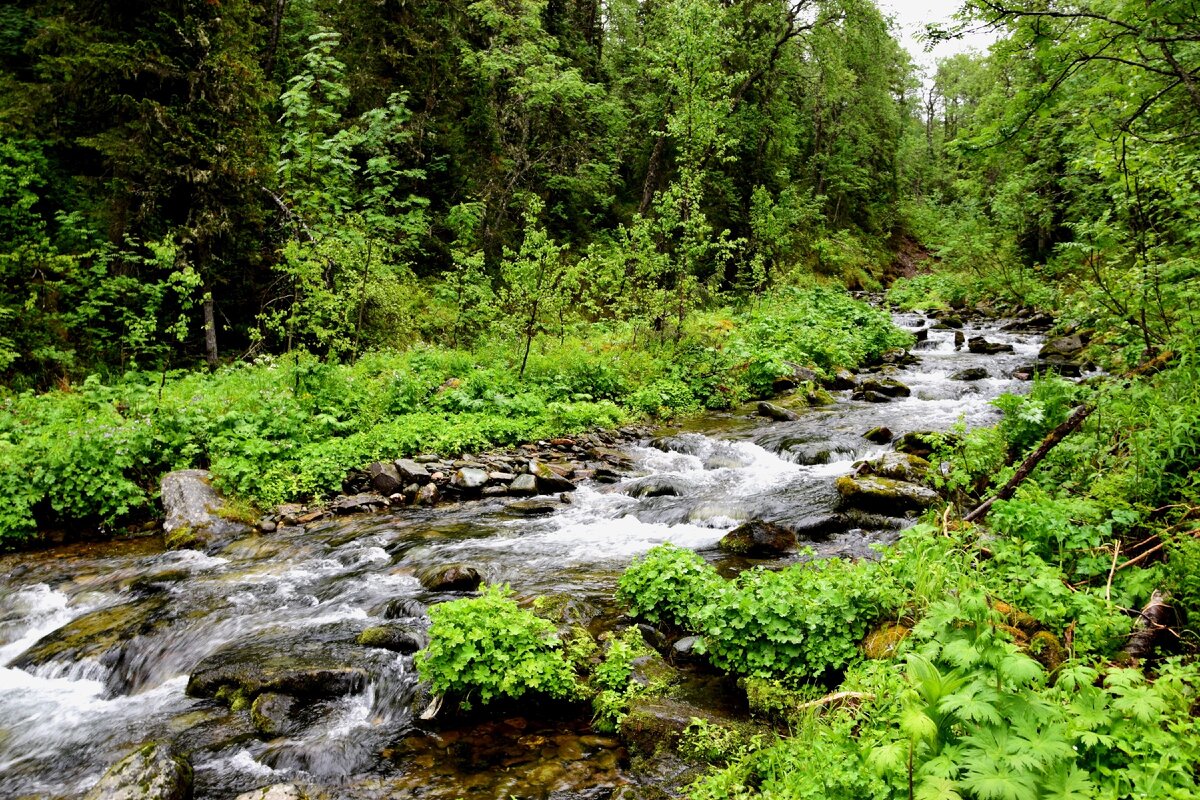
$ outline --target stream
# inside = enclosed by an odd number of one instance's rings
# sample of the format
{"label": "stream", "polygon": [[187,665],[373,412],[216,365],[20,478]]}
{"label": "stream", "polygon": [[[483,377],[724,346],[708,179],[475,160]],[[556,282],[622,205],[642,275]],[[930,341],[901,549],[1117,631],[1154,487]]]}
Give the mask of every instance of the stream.
{"label": "stream", "polygon": [[[559,512],[523,519],[506,512],[503,498],[329,520],[238,540],[213,557],[192,551],[164,551],[160,535],[0,557],[0,798],[70,798],[83,796],[108,767],[147,741],[171,741],[191,756],[196,800],[228,800],[259,787],[293,782],[338,798],[606,798],[621,786],[638,781],[618,740],[592,732],[586,719],[545,721],[533,713],[424,731],[412,717],[418,689],[411,655],[371,649],[361,691],[317,702],[305,710],[299,729],[265,740],[249,726],[246,713],[184,694],[190,675],[201,660],[230,643],[259,642],[302,649],[390,619],[420,624],[424,606],[455,596],[427,592],[415,576],[431,566],[464,562],[476,566],[490,583],[509,583],[519,597],[555,596],[581,621],[612,624],[615,582],[632,558],[665,541],[695,549],[730,572],[746,563],[715,550],[720,537],[744,520],[763,519],[807,530],[823,530],[838,501],[833,479],[850,471],[853,462],[891,449],[867,442],[862,433],[884,424],[895,433],[992,424],[999,414],[988,402],[1003,392],[1023,392],[1029,385],[1006,376],[1035,359],[1041,342],[1037,334],[1006,332],[990,321],[962,331],[1015,347],[1014,354],[979,355],[955,349],[953,330],[935,330],[913,350],[920,363],[889,372],[913,393],[885,404],[851,401],[849,391],[835,392],[836,404],[802,411],[797,421],[778,422],[741,412],[705,415],[656,439],[625,448],[633,462],[627,481],[668,481],[678,494],[637,498],[610,484],[584,483]],[[818,556],[870,557],[872,543],[894,541],[897,525],[866,526],[836,531],[807,542]],[[984,366],[990,377],[972,382],[949,380],[951,373]],[[32,666],[22,657],[41,640],[54,642]],[[897,324],[914,330],[931,322],[920,315],[900,315]]]}

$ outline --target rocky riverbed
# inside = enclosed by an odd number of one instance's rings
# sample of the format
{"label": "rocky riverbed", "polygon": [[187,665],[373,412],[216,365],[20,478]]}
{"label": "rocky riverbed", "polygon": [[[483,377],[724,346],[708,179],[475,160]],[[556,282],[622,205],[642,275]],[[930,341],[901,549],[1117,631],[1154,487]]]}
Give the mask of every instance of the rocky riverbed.
{"label": "rocky riverbed", "polygon": [[238,798],[509,797],[652,797],[657,786],[679,783],[696,766],[647,756],[647,742],[697,713],[737,719],[745,703],[731,686],[692,662],[684,643],[647,633],[681,675],[679,688],[619,739],[590,730],[587,709],[518,707],[472,719],[448,714],[432,724],[418,718],[430,701],[415,678],[411,655],[424,644],[428,605],[468,593],[482,581],[510,583],[521,599],[549,596],[557,619],[601,631],[625,624],[611,600],[616,578],[633,557],[666,540],[699,550],[728,574],[755,563],[786,563],[813,555],[867,557],[935,499],[922,482],[929,445],[917,432],[994,422],[998,413],[987,402],[1003,391],[1021,391],[1021,376],[1068,361],[1071,341],[1044,355],[1036,327],[905,315],[898,322],[920,334],[912,359],[899,354],[870,373],[842,377],[819,398],[800,375],[766,411],[757,405],[693,420],[679,430],[593,434],[473,457],[427,457],[368,465],[347,479],[345,495],[322,507],[285,507],[207,538],[185,514],[162,536],[64,547],[0,560],[0,798],[118,797],[121,785],[155,785],[155,797]]}

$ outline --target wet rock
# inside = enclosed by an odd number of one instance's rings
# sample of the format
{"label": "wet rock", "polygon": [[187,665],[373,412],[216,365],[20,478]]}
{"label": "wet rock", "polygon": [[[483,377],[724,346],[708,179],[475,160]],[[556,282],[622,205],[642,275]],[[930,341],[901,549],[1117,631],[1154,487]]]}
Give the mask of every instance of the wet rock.
{"label": "wet rock", "polygon": [[427,613],[427,608],[417,600],[410,598],[394,598],[372,612],[375,615],[388,620],[402,618],[424,618]]}
{"label": "wet rock", "polygon": [[470,493],[477,493],[488,483],[489,477],[487,472],[482,469],[470,467],[464,467],[457,470],[451,478],[451,485],[463,492]]}
{"label": "wet rock", "polygon": [[213,553],[234,539],[251,532],[251,526],[222,517],[222,513],[226,508],[226,502],[211,486],[212,475],[206,470],[181,470],[168,473],[162,477],[160,484],[161,499],[165,516],[163,526],[166,544],[169,549],[195,549]]}
{"label": "wet rock", "polygon": [[927,431],[917,431],[915,432],[907,432],[896,439],[893,446],[897,452],[906,453],[927,459],[933,452],[935,442],[944,441],[952,445],[957,442],[957,437],[943,433]]}
{"label": "wet rock", "polygon": [[259,695],[251,705],[251,721],[257,731],[268,736],[277,736],[288,735],[297,731],[300,727],[294,715],[298,705],[296,698],[282,694],[268,692]]}
{"label": "wet rock", "polygon": [[682,660],[689,660],[702,658],[701,654],[695,652],[700,641],[700,637],[695,635],[689,635],[681,638],[672,644],[672,657]]}
{"label": "wet rock", "polygon": [[402,477],[393,463],[379,462],[374,462],[368,466],[367,471],[370,477],[372,486],[382,495],[387,496],[401,491],[407,482]]}
{"label": "wet rock", "polygon": [[833,376],[827,383],[828,387],[837,390],[852,390],[858,387],[858,380],[855,374],[844,368],[840,368],[835,371]]}
{"label": "wet rock", "polygon": [[402,623],[391,623],[383,625],[368,627],[361,632],[356,639],[357,643],[364,646],[384,649],[405,654],[413,653],[425,647],[428,643],[428,637],[424,630],[416,626]]}
{"label": "wet rock", "polygon": [[234,800],[309,800],[309,795],[295,784],[278,784],[257,789],[238,795]]}
{"label": "wet rock", "polygon": [[632,481],[626,484],[622,488],[623,493],[633,497],[641,499],[665,496],[680,496],[686,493],[686,482],[680,479],[665,475],[654,475]]}
{"label": "wet rock", "polygon": [[[14,668],[29,670],[51,662],[74,663],[84,660],[93,660],[109,667],[118,661],[125,646],[136,637],[150,633],[162,626],[168,618],[168,599],[160,594],[135,601],[99,609],[83,615],[41,638],[7,665]],[[110,684],[110,690],[119,688]]]}
{"label": "wet rock", "polygon": [[983,368],[976,367],[962,370],[955,373],[949,376],[949,380],[960,381],[975,381],[985,379],[989,377],[987,370]]}
{"label": "wet rock", "polygon": [[552,514],[563,508],[565,504],[559,498],[548,497],[544,498],[534,498],[511,502],[505,506],[505,511],[517,516],[527,517],[542,516]]}
{"label": "wet rock", "polygon": [[705,459],[704,466],[706,470],[729,469],[736,469],[747,466],[747,460],[739,455],[731,451],[719,451],[712,454]]}
{"label": "wet rock", "polygon": [[966,339],[965,334],[961,331],[956,331],[954,334],[954,347],[957,352],[966,344]]}
{"label": "wet rock", "polygon": [[494,498],[507,496],[509,494],[507,486],[502,485],[486,486],[482,492],[482,497],[487,498]]}
{"label": "wet rock", "polygon": [[893,438],[893,432],[887,427],[881,426],[872,429],[863,434],[863,438],[875,444],[886,444],[891,442]]}
{"label": "wet rock", "polygon": [[760,520],[756,520],[742,524],[726,534],[720,541],[718,545],[722,551],[756,557],[776,557],[794,551],[797,545],[797,539],[794,531],[776,524]]}
{"label": "wet rock", "polygon": [[544,494],[552,494],[562,492],[572,492],[576,490],[575,485],[567,478],[556,471],[548,464],[534,460],[529,462],[529,473],[535,477],[538,492]]}
{"label": "wet rock", "polygon": [[820,379],[819,374],[812,369],[790,362],[784,362],[791,370],[790,374],[778,377],[773,382],[772,389],[777,392],[789,391],[805,383],[814,384]]}
{"label": "wet rock", "polygon": [[1014,352],[1014,347],[1009,344],[993,343],[988,341],[983,337],[973,337],[968,340],[967,345],[969,352],[979,354],[989,355]]}
{"label": "wet rock", "polygon": [[[413,484],[423,485],[430,481],[430,474],[424,463],[411,459],[398,459],[393,462],[401,481],[406,485]],[[436,456],[433,461],[437,461]]]}
{"label": "wet rock", "polygon": [[1085,346],[1083,338],[1077,334],[1056,338],[1045,343],[1039,351],[1038,355],[1039,359],[1048,359],[1054,357],[1065,360],[1072,360],[1081,354]]}
{"label": "wet rock", "polygon": [[775,404],[763,401],[758,403],[756,407],[756,415],[772,419],[776,421],[793,421],[799,419],[799,415],[792,411]]}
{"label": "wet rock", "polygon": [[515,477],[508,488],[508,493],[514,495],[537,495],[537,479],[533,474],[525,473]]}
{"label": "wet rock", "polygon": [[637,657],[630,662],[630,669],[629,681],[633,684],[661,691],[679,680],[679,673],[664,660],[657,651],[649,654]]}
{"label": "wet rock", "polygon": [[417,505],[430,507],[434,506],[439,502],[441,495],[440,491],[434,483],[430,482],[421,486],[418,490],[414,498],[414,503]]}
{"label": "wet rock", "polygon": [[192,671],[186,690],[187,696],[224,699],[235,710],[248,707],[262,693],[277,693],[304,699],[328,699],[362,691],[366,686],[370,667],[376,663],[370,655],[372,651],[342,639],[327,640],[316,632],[264,637],[225,645],[201,661]]}
{"label": "wet rock", "polygon": [[103,775],[98,783],[84,796],[84,800],[190,800],[193,776],[190,764],[165,744],[151,743],[142,747],[113,766]]}
{"label": "wet rock", "polygon": [[964,321],[960,316],[953,314],[942,314],[938,323],[933,327],[936,329],[960,329],[964,327]]}
{"label": "wet rock", "polygon": [[342,515],[356,514],[386,508],[390,505],[386,497],[372,493],[362,493],[346,497],[339,498],[330,504],[330,508],[335,514]]}
{"label": "wet rock", "polygon": [[449,564],[429,568],[421,572],[418,577],[422,585],[429,591],[442,592],[471,592],[476,590],[482,582],[482,574],[478,569],[472,566],[463,564]]}
{"label": "wet rock", "polygon": [[893,397],[873,391],[856,391],[851,396],[852,400],[874,403],[884,403],[891,402]]}
{"label": "wet rock", "polygon": [[844,476],[837,479],[836,486],[846,506],[898,516],[910,511],[921,511],[935,504],[940,496],[931,489],[912,483],[874,476],[860,477]]}
{"label": "wet rock", "polygon": [[920,482],[924,480],[932,467],[926,459],[908,453],[898,452],[889,452],[876,459],[858,462],[854,465],[855,475],[862,476],[873,475],[894,480],[913,482]]}
{"label": "wet rock", "polygon": [[900,381],[890,378],[870,378],[859,383],[859,390],[865,392],[873,392],[890,397],[907,397],[911,395],[911,389]]}
{"label": "wet rock", "polygon": [[911,629],[902,625],[890,623],[880,626],[869,633],[862,642],[862,650],[865,657],[874,660],[891,659],[895,657],[897,647],[908,635]]}

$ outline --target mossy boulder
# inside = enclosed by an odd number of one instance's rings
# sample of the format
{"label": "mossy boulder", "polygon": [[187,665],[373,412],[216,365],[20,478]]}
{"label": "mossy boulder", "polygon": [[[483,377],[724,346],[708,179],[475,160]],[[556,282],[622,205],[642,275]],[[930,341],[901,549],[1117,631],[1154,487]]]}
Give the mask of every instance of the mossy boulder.
{"label": "mossy boulder", "polygon": [[465,564],[449,564],[431,567],[422,571],[418,576],[423,587],[430,591],[441,592],[468,592],[475,591],[481,585],[483,578],[481,571],[473,566]]}
{"label": "mossy boulder", "polygon": [[864,638],[861,647],[864,656],[869,659],[881,660],[894,658],[899,644],[910,634],[910,628],[899,624],[889,623],[880,626],[873,630]]}
{"label": "mossy boulder", "polygon": [[885,514],[899,516],[911,511],[921,511],[934,505],[939,499],[939,495],[931,489],[914,483],[874,476],[844,476],[837,479],[836,486],[845,506]]}
{"label": "mossy boulder", "polygon": [[198,549],[212,554],[231,541],[252,532],[251,526],[239,521],[228,519],[229,513],[223,513],[228,503],[212,487],[212,475],[206,470],[179,470],[165,474],[160,481],[160,493],[165,517],[163,527],[167,549]]}
{"label": "mossy boulder", "polygon": [[931,468],[931,464],[925,459],[911,454],[898,452],[889,452],[876,459],[855,463],[855,474],[859,476],[872,475],[889,479],[916,483],[925,480]]}
{"label": "mossy boulder", "polygon": [[287,735],[299,729],[299,724],[295,718],[298,702],[293,696],[270,692],[259,695],[251,704],[250,709],[252,723],[257,731],[268,736],[276,736]]}
{"label": "mossy boulder", "polygon": [[363,646],[383,649],[406,654],[413,653],[425,647],[428,643],[428,637],[425,631],[417,626],[401,623],[389,623],[382,625],[369,627],[363,630],[356,638],[356,642]]}
{"label": "mossy boulder", "polygon": [[143,746],[111,767],[85,796],[83,800],[191,800],[193,775],[192,769],[187,760],[163,743],[150,743]]}
{"label": "mossy boulder", "polygon": [[1048,631],[1039,631],[1030,638],[1028,646],[1029,653],[1044,666],[1048,672],[1053,672],[1061,666],[1066,658],[1066,652],[1060,640],[1052,633]]}
{"label": "mossy boulder", "polygon": [[893,378],[871,378],[860,382],[858,387],[861,392],[872,392],[892,398],[901,397],[907,397],[911,395],[911,390],[908,386]]}
{"label": "mossy boulder", "polygon": [[777,524],[760,520],[754,520],[736,527],[721,539],[718,546],[723,551],[736,554],[760,557],[775,557],[795,551],[797,544],[796,533],[792,530]]}
{"label": "mossy boulder", "polygon": [[887,426],[880,426],[871,429],[864,433],[862,437],[875,444],[889,444],[893,439],[893,433]]}
{"label": "mossy boulder", "polygon": [[[10,662],[7,666],[28,670],[53,662],[74,663],[85,660],[92,660],[106,666],[112,666],[120,661],[127,646],[138,637],[151,633],[169,624],[174,619],[168,598],[159,592],[150,596],[131,602],[99,609],[85,614],[44,636]],[[122,693],[131,688],[134,675],[126,675],[122,670],[113,670],[108,677],[107,688],[110,693]]]}
{"label": "mossy boulder", "polygon": [[794,421],[799,419],[799,415],[792,411],[774,403],[764,401],[758,403],[756,407],[756,415],[778,421]]}
{"label": "mossy boulder", "polygon": [[224,700],[234,711],[249,707],[258,696],[267,693],[283,694],[306,700],[334,698],[363,691],[371,673],[381,667],[381,657],[375,650],[353,644],[353,633],[331,639],[314,632],[290,636],[258,637],[251,641],[230,643],[205,658],[192,671],[186,691],[189,696]]}

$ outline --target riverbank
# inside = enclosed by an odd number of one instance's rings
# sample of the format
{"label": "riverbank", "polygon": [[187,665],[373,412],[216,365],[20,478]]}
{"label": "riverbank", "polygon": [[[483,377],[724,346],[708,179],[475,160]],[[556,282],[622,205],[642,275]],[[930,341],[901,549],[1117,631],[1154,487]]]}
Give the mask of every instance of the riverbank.
{"label": "riverbank", "polygon": [[522,376],[520,343],[497,339],[469,352],[434,346],[370,354],[351,365],[329,364],[308,356],[269,358],[225,367],[214,373],[132,374],[110,384],[96,379],[44,395],[10,395],[0,400],[0,544],[16,545],[45,530],[109,532],[157,518],[158,481],[163,472],[188,468],[209,468],[219,489],[252,506],[269,509],[283,503],[327,498],[342,490],[346,475],[373,462],[433,453],[450,456],[710,409],[730,408],[747,399],[773,394],[782,380],[794,384],[831,378],[839,367],[854,368],[912,342],[885,314],[837,289],[813,287],[781,291],[745,308],[695,313],[679,339],[596,325],[541,337]]}

